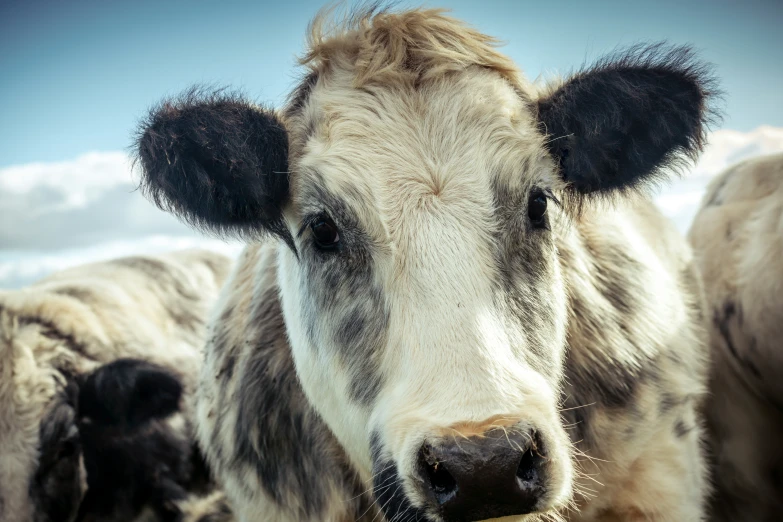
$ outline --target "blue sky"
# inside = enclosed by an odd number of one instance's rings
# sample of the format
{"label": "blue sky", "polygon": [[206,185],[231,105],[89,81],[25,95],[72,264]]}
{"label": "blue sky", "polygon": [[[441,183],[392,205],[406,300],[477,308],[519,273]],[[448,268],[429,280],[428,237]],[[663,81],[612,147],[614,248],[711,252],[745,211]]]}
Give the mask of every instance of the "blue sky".
{"label": "blue sky", "polygon": [[[258,100],[280,104],[296,79],[295,56],[302,50],[306,24],[324,2],[303,0],[242,2],[189,0],[83,1],[2,0],[0,10],[0,167],[31,162],[65,160],[89,151],[126,149],[136,121],[162,96],[176,93],[195,82],[237,86]],[[664,0],[646,2],[597,0],[572,2],[442,0],[424,5],[450,7],[455,15],[507,43],[504,49],[532,78],[548,71],[566,71],[619,45],[662,39],[695,45],[706,59],[716,64],[726,95],[724,128],[746,131],[764,124],[783,127],[783,1],[779,0]]]}

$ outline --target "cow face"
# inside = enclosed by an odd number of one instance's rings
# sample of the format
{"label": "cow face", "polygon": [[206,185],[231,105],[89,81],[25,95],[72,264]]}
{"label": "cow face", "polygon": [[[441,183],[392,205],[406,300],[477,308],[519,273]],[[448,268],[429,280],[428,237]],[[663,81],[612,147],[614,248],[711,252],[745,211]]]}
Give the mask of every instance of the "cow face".
{"label": "cow face", "polygon": [[[316,407],[346,448],[363,448],[352,457],[378,474],[379,503],[394,502],[390,482],[418,506],[442,506],[477,518],[544,510],[567,499],[572,474],[566,436],[558,421],[557,399],[565,346],[566,294],[557,259],[554,231],[564,223],[557,195],[563,189],[525,100],[498,72],[476,68],[418,88],[396,89],[369,87],[369,92],[351,88],[354,77],[334,71],[328,88],[316,82],[303,111],[292,119],[291,128],[312,134],[296,139],[305,143],[291,163],[299,174],[292,179],[291,204],[283,215],[292,226],[297,255],[288,249],[280,258],[282,303],[297,366],[307,395],[322,395]],[[485,489],[500,492],[497,506],[484,505]],[[324,395],[323,384],[332,381],[333,396]]]}
{"label": "cow face", "polygon": [[310,402],[333,431],[360,472],[374,479],[376,498],[389,518],[415,515],[431,520],[476,520],[549,511],[567,503],[573,480],[570,446],[558,412],[568,320],[567,286],[561,274],[557,246],[581,207],[594,197],[618,194],[649,181],[681,153],[691,153],[701,145],[705,85],[683,49],[644,48],[602,63],[538,94],[509,61],[490,46],[490,39],[436,12],[418,11],[365,18],[336,36],[314,36],[307,59],[313,71],[293,95],[284,115],[258,108],[236,96],[191,92],[179,100],[167,101],[154,111],[140,134],[139,155],[145,188],[155,201],[199,227],[252,238],[269,232],[288,246],[280,252],[278,278],[285,322],[299,379]]}

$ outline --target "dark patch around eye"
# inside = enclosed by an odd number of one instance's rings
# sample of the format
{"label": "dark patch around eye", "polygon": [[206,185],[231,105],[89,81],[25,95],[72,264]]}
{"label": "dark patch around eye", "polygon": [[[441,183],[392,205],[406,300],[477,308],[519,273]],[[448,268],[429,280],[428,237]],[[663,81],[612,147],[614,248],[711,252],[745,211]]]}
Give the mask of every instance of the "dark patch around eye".
{"label": "dark patch around eye", "polygon": [[[310,204],[311,213],[306,212],[298,233],[301,238],[310,226],[327,215],[339,226],[340,243],[336,253],[320,248],[312,240],[309,255],[302,256],[302,262],[306,269],[303,292],[307,296],[303,313],[306,333],[314,346],[321,346],[324,332],[329,332],[350,375],[350,394],[352,399],[362,404],[371,404],[383,385],[379,369],[379,357],[387,335],[389,316],[382,289],[375,280],[373,257],[376,244],[359,223],[346,201],[363,201],[362,196],[355,189],[347,188],[337,197],[325,189],[323,179],[317,174],[313,174],[302,198]],[[309,242],[303,239],[303,251]]]}
{"label": "dark patch around eye", "polygon": [[[308,173],[308,183],[301,198],[306,202],[302,220],[297,233],[297,239],[302,238],[307,230],[311,229],[321,221],[330,222],[335,225],[339,238],[338,246],[343,258],[349,253],[353,257],[364,259],[367,251],[372,242],[363,229],[347,201],[355,201],[359,202],[365,200],[357,189],[346,187],[339,197],[325,188],[326,183],[321,175],[317,173]],[[312,244],[318,251],[325,250],[331,250],[331,248],[322,249],[313,240]]]}
{"label": "dark patch around eye", "polygon": [[503,182],[503,176],[496,176],[493,181],[494,203],[494,217],[497,224],[497,231],[488,246],[494,250],[497,274],[493,281],[498,297],[514,314],[520,323],[537,326],[528,330],[529,359],[542,374],[554,376],[555,365],[548,363],[554,354],[541,349],[549,343],[548,336],[555,326],[557,301],[540,298],[532,307],[529,295],[549,295],[558,252],[553,235],[536,228],[531,222],[528,211],[531,194],[543,194],[557,205],[557,201],[551,189],[546,186],[527,185],[523,188]]}

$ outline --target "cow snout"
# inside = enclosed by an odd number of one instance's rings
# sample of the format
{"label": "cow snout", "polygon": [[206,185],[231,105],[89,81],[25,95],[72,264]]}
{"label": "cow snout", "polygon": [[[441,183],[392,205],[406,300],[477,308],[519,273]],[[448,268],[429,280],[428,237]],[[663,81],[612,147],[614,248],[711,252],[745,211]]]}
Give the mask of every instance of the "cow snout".
{"label": "cow snout", "polygon": [[546,449],[535,430],[524,431],[512,429],[494,429],[480,436],[462,437],[458,436],[424,444],[419,453],[419,475],[431,500],[446,522],[474,521],[529,513],[535,511],[545,490],[544,476],[546,457]]}

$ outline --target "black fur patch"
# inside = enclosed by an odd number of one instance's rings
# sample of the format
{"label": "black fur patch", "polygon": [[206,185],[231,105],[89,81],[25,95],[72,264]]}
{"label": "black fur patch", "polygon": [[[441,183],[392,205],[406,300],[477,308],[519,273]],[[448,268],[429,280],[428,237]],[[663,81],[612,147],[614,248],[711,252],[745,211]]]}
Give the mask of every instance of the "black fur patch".
{"label": "black fur patch", "polygon": [[[650,360],[643,361],[639,366],[621,363],[608,358],[594,359],[579,363],[574,356],[568,356],[565,363],[565,378],[571,392],[579,395],[570,398],[564,407],[585,407],[589,404],[610,409],[625,409],[634,403],[638,388],[658,379],[660,370],[656,361]],[[591,309],[580,306],[572,305],[577,312],[579,321],[593,323],[592,330],[600,332],[602,328],[609,327]],[[585,347],[573,348],[569,346],[569,350],[585,350]],[[578,298],[572,295],[572,303],[578,302]],[[631,337],[627,337],[627,342],[633,342]],[[635,348],[629,348],[636,352],[642,352]],[[581,414],[587,415],[588,411]]]}
{"label": "black fur patch", "polygon": [[429,520],[424,511],[413,506],[408,499],[402,487],[402,480],[398,472],[396,464],[390,459],[383,458],[378,434],[373,433],[371,437],[371,452],[373,464],[373,490],[376,502],[380,507],[385,519],[391,521],[397,521],[418,520],[425,521]]}
{"label": "black fur patch", "polygon": [[[315,519],[326,509],[330,483],[345,491],[345,501],[353,504],[360,515],[359,509],[368,510],[369,502],[362,486],[329,429],[309,404],[299,383],[287,339],[277,289],[269,289],[265,294],[257,296],[250,314],[249,327],[258,329],[250,334],[252,349],[245,350],[235,366],[236,394],[229,399],[223,395],[223,400],[230,400],[237,409],[237,419],[234,431],[236,453],[232,457],[233,461],[223,462],[228,467],[249,465],[254,469],[267,495],[280,505],[290,510],[296,519]],[[295,507],[288,502],[291,498],[299,499]],[[215,406],[220,409],[229,406],[221,403]]]}
{"label": "black fur patch", "polygon": [[270,232],[279,236],[292,246],[289,233],[282,221],[281,208],[289,195],[288,164],[288,139],[286,130],[273,111],[260,108],[241,96],[221,90],[209,92],[194,87],[178,98],[163,101],[141,125],[135,146],[138,164],[143,168],[142,189],[158,207],[175,214],[192,226],[220,234],[256,238],[262,232]]}
{"label": "black fur patch", "polygon": [[604,367],[577,367],[569,357],[566,363],[566,379],[573,385],[573,389],[579,390],[579,397],[581,404],[597,404],[607,408],[623,409],[628,407],[633,401],[640,386],[652,380],[656,380],[658,369],[653,361],[649,361],[640,368],[635,368],[628,365],[622,365],[616,362],[608,362]]}
{"label": "black fur patch", "polygon": [[695,59],[689,47],[668,47],[662,44],[647,46],[637,45],[624,52],[603,58],[596,64],[574,74],[550,96],[539,101],[538,112],[548,138],[547,147],[558,161],[562,175],[576,194],[603,194],[618,190],[632,189],[665,176],[667,167],[678,166],[683,159],[693,159],[704,146],[708,124],[715,113],[707,106],[717,92],[709,68]]}
{"label": "black fur patch", "polygon": [[595,238],[585,238],[585,254],[593,261],[594,283],[606,302],[587,300],[576,292],[570,296],[571,321],[578,323],[580,329],[588,338],[581,340],[589,346],[569,347],[569,352],[576,352],[567,357],[565,367],[566,380],[574,392],[579,394],[577,406],[588,404],[596,404],[600,407],[621,409],[629,407],[634,402],[638,387],[658,378],[658,363],[653,360],[645,360],[638,364],[624,364],[609,357],[578,358],[576,354],[592,349],[600,354],[600,349],[592,347],[606,341],[599,336],[600,332],[614,331],[617,338],[614,342],[624,342],[630,345],[626,349],[633,353],[645,353],[633,344],[636,338],[625,323],[629,316],[642,308],[638,296],[645,295],[646,290],[641,283],[649,279],[638,262],[628,256],[621,246],[599,241]]}
{"label": "black fur patch", "polygon": [[56,522],[72,520],[76,514],[82,494],[79,463],[82,445],[76,422],[76,413],[78,388],[73,380],[68,379],[66,387],[55,399],[54,403],[40,424],[39,460],[38,468],[29,486],[30,497],[35,507],[35,522]]}
{"label": "black fur patch", "polygon": [[82,503],[78,520],[130,520],[137,516],[145,506],[149,506],[163,521],[175,521],[181,515],[175,501],[184,499],[192,482],[202,483],[205,478],[193,473],[194,449],[187,433],[176,432],[161,420],[178,411],[182,388],[178,378],[162,367],[141,360],[121,359],[97,369],[84,380],[80,393],[80,428],[84,451],[84,462],[87,473],[88,491]]}

